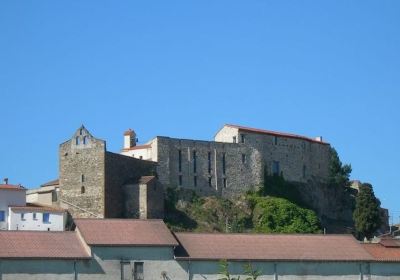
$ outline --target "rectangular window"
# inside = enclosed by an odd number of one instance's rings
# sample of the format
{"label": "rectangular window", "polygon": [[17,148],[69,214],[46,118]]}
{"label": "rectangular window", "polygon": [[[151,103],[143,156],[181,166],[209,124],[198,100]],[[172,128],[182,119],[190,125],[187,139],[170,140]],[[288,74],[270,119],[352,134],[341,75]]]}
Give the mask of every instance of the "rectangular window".
{"label": "rectangular window", "polygon": [[223,180],[223,187],[226,188],[227,188],[227,180],[225,177]]}
{"label": "rectangular window", "polygon": [[21,220],[25,220],[25,213],[21,213],[20,216],[21,216]]}
{"label": "rectangular window", "polygon": [[132,278],[132,274],[131,265],[129,261],[127,261],[123,260],[122,262],[121,260],[121,280],[131,280]]}
{"label": "rectangular window", "polygon": [[143,262],[135,262],[134,265],[134,280],[144,280],[144,273]]}
{"label": "rectangular window", "polygon": [[50,221],[50,213],[43,213],[43,218],[42,219],[43,223],[49,223]]}
{"label": "rectangular window", "polygon": [[223,153],[222,160],[222,164],[223,174],[227,173],[226,172],[226,155],[227,154]]}
{"label": "rectangular window", "polygon": [[246,154],[242,154],[242,163],[245,164],[246,162]]}
{"label": "rectangular window", "polygon": [[208,183],[209,187],[212,187],[212,177],[209,177],[208,179]]}
{"label": "rectangular window", "polygon": [[272,171],[273,175],[279,175],[280,171],[279,161],[273,161]]}
{"label": "rectangular window", "polygon": [[208,152],[208,172],[210,175],[211,171],[211,152]]}
{"label": "rectangular window", "polygon": [[180,149],[178,152],[178,163],[179,167],[177,168],[179,168],[179,172],[183,171],[182,170],[182,153]]}
{"label": "rectangular window", "polygon": [[5,220],[5,211],[0,211],[0,222],[4,222]]}
{"label": "rectangular window", "polygon": [[179,175],[179,186],[182,186],[182,175]]}
{"label": "rectangular window", "polygon": [[236,143],[237,141],[237,137],[235,136],[233,136],[233,143]]}
{"label": "rectangular window", "polygon": [[81,181],[82,183],[85,182],[85,176],[83,173],[81,176]]}
{"label": "rectangular window", "polygon": [[36,220],[37,218],[37,213],[33,213],[33,219]]}
{"label": "rectangular window", "polygon": [[197,156],[196,151],[193,151],[193,172],[196,173],[197,171]]}
{"label": "rectangular window", "polygon": [[245,135],[243,134],[239,135],[241,136],[241,143],[245,143]]}
{"label": "rectangular window", "polygon": [[274,136],[274,144],[277,145],[278,143],[278,137],[276,136]]}
{"label": "rectangular window", "polygon": [[194,176],[194,186],[197,187],[197,176]]}

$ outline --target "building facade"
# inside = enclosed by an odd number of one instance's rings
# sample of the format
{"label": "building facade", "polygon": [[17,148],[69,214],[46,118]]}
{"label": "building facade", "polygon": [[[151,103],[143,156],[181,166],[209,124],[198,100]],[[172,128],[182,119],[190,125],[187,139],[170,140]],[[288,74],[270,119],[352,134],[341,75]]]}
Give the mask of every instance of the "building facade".
{"label": "building facade", "polygon": [[[73,217],[126,218],[133,218],[138,216],[138,204],[132,204],[132,193],[145,193],[145,187],[140,187],[139,182],[143,176],[150,176],[155,175],[156,164],[154,162],[142,160],[106,151],[106,141],[92,137],[88,130],[82,126],[74,134],[71,139],[61,144],[59,150],[59,205],[69,211]],[[163,217],[163,211],[159,211],[160,205],[163,206],[163,196],[157,193],[164,193],[161,185],[153,184],[152,188],[158,190],[154,192],[149,191],[144,195],[136,197],[138,202],[142,197],[148,199],[155,203],[147,205],[145,216],[149,218],[158,218]]]}
{"label": "building facade", "polygon": [[73,232],[46,232],[16,231],[0,232],[0,279],[5,280],[66,279],[87,280],[91,279],[152,280],[158,279],[165,280],[215,280],[223,278],[220,266],[220,260],[227,260],[228,270],[232,278],[248,279],[244,266],[251,264],[251,269],[259,271],[259,280],[320,280],[325,279],[368,280],[398,280],[400,276],[400,242],[392,240],[375,244],[361,244],[350,235],[254,234],[212,234],[190,233],[171,233],[161,220],[93,219],[76,219],[77,229]]}
{"label": "building facade", "polygon": [[157,162],[157,173],[162,184],[166,186],[180,186],[188,189],[192,189],[202,195],[217,194],[224,196],[236,195],[263,185],[264,175],[280,175],[289,181],[305,183],[310,180],[321,182],[326,181],[329,173],[330,145],[322,140],[322,137],[312,138],[290,134],[269,131],[233,125],[226,125],[215,134],[214,141],[207,141],[171,138],[158,136],[144,145],[136,146],[136,134],[132,129],[124,133],[124,147],[121,154],[140,159]]}

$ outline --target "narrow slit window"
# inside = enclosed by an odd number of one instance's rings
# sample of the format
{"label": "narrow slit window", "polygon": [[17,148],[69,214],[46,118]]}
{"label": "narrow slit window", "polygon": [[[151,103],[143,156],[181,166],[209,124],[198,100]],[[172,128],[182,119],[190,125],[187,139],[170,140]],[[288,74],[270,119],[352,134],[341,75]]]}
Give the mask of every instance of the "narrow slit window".
{"label": "narrow slit window", "polygon": [[179,175],[178,179],[179,181],[179,186],[182,186],[182,175]]}
{"label": "narrow slit window", "polygon": [[196,173],[197,171],[197,156],[196,151],[193,151],[193,172]]}
{"label": "narrow slit window", "polygon": [[208,179],[208,183],[209,187],[212,187],[212,177],[209,177]]}
{"label": "narrow slit window", "polygon": [[223,174],[227,173],[226,172],[226,155],[227,154],[223,153],[222,158],[222,164]]}
{"label": "narrow slit window", "polygon": [[246,162],[246,154],[242,154],[242,164],[245,164]]}
{"label": "narrow slit window", "polygon": [[241,143],[245,143],[245,135],[243,134],[239,135],[241,136]]}
{"label": "narrow slit window", "polygon": [[83,145],[86,145],[87,143],[87,136],[84,136],[83,139]]}
{"label": "narrow slit window", "polygon": [[223,180],[223,187],[226,188],[227,188],[227,180],[225,177]]}
{"label": "narrow slit window", "polygon": [[85,192],[85,187],[83,185],[81,188],[81,194],[84,194]]}
{"label": "narrow slit window", "polygon": [[194,176],[194,187],[197,187],[197,176]]}
{"label": "narrow slit window", "polygon": [[182,152],[180,149],[178,152],[178,169],[180,173],[182,170]]}
{"label": "narrow slit window", "polygon": [[208,152],[208,172],[210,175],[211,171],[211,152]]}

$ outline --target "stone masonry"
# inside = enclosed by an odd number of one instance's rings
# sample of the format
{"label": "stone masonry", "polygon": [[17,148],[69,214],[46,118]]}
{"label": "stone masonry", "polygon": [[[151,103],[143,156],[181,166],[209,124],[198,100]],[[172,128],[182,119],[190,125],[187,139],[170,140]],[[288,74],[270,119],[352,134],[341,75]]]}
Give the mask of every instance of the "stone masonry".
{"label": "stone masonry", "polygon": [[[289,181],[305,183],[311,180],[315,182],[324,182],[328,177],[329,171],[330,145],[322,141],[321,137],[314,138],[231,125],[225,125],[215,136],[214,141],[191,140],[157,136],[144,145],[136,146],[136,142],[125,139],[125,145],[122,154],[133,157],[158,162],[157,171],[160,182],[165,186],[178,186],[196,191],[200,195],[218,194],[227,197],[235,196],[244,192],[262,185],[265,173],[268,175],[279,174]],[[131,129],[131,135],[137,136]],[[125,137],[130,135],[128,130]]]}
{"label": "stone masonry", "polygon": [[[137,206],[126,200],[133,199],[133,193],[126,193],[129,188],[125,187],[132,184],[137,184],[143,176],[148,176],[155,175],[156,163],[137,159],[106,151],[106,141],[93,137],[86,128],[82,126],[75,133],[71,139],[61,144],[59,149],[60,167],[60,197],[59,202],[61,206],[67,208],[73,217],[127,218],[132,217],[135,210],[126,207],[137,208],[139,204],[146,204],[148,199],[141,201],[139,194],[137,197]],[[141,216],[148,218],[159,218],[163,216],[163,211],[160,207],[150,208],[155,204],[151,204],[144,209],[149,213],[145,213]],[[156,193],[152,192],[148,193],[157,205],[163,205],[163,193],[162,188],[158,188]]]}

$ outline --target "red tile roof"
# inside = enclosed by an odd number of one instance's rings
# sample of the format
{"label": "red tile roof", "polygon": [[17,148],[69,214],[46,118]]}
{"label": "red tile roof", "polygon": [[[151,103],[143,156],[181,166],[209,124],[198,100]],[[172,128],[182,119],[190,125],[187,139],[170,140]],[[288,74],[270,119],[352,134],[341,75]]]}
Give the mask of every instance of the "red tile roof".
{"label": "red tile roof", "polygon": [[43,187],[48,186],[59,185],[59,179],[55,179],[55,180],[50,181],[43,184],[40,186]]}
{"label": "red tile roof", "polygon": [[133,150],[142,149],[146,149],[151,148],[151,145],[149,144],[145,144],[147,145],[138,145],[133,147],[127,148],[122,149],[125,151]]}
{"label": "red tile roof", "polygon": [[52,232],[30,231],[0,231],[0,259],[13,259],[17,258],[40,259],[83,259],[90,258],[89,253],[85,250],[84,246],[78,237],[76,232]]}
{"label": "red tile roof", "polygon": [[139,183],[142,184],[147,184],[156,178],[155,176],[143,176],[139,179]]}
{"label": "red tile roof", "polygon": [[81,233],[86,243],[90,245],[99,246],[177,246],[178,244],[170,231],[162,220],[149,220],[127,219],[75,219],[75,223],[78,229]]}
{"label": "red tile roof", "polygon": [[371,244],[365,243],[367,244],[362,244],[363,248],[370,254],[372,255],[375,261],[386,262],[400,262],[400,248],[398,247],[386,247],[380,244],[374,243],[376,244]]}
{"label": "red tile roof", "polygon": [[273,131],[266,130],[253,128],[236,125],[231,124],[227,124],[224,126],[226,126],[239,129],[241,131],[255,133],[264,134],[268,135],[284,137],[297,139],[309,141],[310,142],[322,144],[329,145],[329,143],[304,136],[299,135]]}
{"label": "red tile roof", "polygon": [[177,259],[209,260],[217,260],[221,259],[234,260],[245,260],[306,261],[358,261],[371,260],[372,258],[351,235],[302,235],[294,234],[290,235],[244,234],[212,234],[190,233],[175,233],[176,236],[181,245],[176,250],[176,255]]}
{"label": "red tile roof", "polygon": [[383,238],[385,239],[381,239],[380,244],[386,247],[396,247],[400,248],[400,239],[388,238]]}
{"label": "red tile roof", "polygon": [[20,185],[16,185],[4,184],[0,184],[0,191],[1,189],[5,190],[9,190],[22,191],[26,191],[26,189]]}
{"label": "red tile roof", "polygon": [[13,210],[21,211],[38,212],[42,212],[61,213],[66,212],[66,210],[61,208],[55,207],[51,207],[49,206],[32,203],[27,203],[27,205],[25,206],[11,206],[9,207]]}

